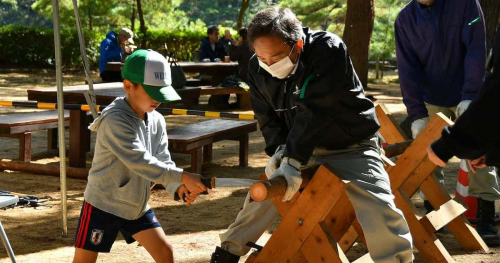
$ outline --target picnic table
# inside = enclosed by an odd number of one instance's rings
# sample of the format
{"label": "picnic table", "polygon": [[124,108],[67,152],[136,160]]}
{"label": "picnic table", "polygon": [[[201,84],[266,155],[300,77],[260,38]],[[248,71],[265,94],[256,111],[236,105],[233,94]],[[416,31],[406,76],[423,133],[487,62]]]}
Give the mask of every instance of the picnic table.
{"label": "picnic table", "polygon": [[[69,167],[85,168],[86,164],[86,154],[90,147],[90,130],[88,130],[89,122],[87,118],[87,112],[78,110],[70,110],[69,141]],[[106,105],[110,103],[117,97],[126,96],[121,82],[94,84],[94,91],[96,98],[97,105]],[[64,87],[64,104],[87,104],[83,93],[88,90],[88,85],[78,85],[76,86],[68,86]],[[50,103],[57,103],[57,88],[41,88],[28,90],[28,100]],[[194,98],[198,99],[200,94],[200,88],[186,88],[184,89],[176,90],[182,98]]]}
{"label": "picnic table", "polygon": [[[217,84],[221,82],[227,76],[236,74],[238,71],[238,62],[177,62],[185,73],[197,73],[202,72],[205,74],[212,76],[212,84]],[[108,62],[107,65],[106,70],[113,71],[121,71],[121,67],[123,66],[123,62]]]}

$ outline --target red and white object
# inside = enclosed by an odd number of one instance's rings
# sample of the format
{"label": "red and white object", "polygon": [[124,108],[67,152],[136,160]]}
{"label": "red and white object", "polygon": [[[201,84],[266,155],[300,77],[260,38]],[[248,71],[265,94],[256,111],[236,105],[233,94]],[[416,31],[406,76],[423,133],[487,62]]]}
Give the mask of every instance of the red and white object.
{"label": "red and white object", "polygon": [[463,198],[468,207],[467,211],[464,214],[467,219],[473,223],[477,222],[477,198],[469,196],[469,183],[468,174],[469,174],[466,160],[460,160],[460,166],[458,176],[456,191],[456,195],[457,195]]}

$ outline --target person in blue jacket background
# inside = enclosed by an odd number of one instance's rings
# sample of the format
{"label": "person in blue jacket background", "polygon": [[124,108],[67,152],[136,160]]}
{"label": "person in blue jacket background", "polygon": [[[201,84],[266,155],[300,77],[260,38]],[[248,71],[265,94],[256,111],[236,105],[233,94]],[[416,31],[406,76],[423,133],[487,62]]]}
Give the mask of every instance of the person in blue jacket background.
{"label": "person in blue jacket background", "polygon": [[[395,22],[396,53],[400,86],[403,98],[411,122],[411,128],[413,139],[417,136],[427,124],[429,118],[440,112],[453,120],[459,117],[477,96],[485,78],[486,48],[486,38],[484,16],[478,0],[413,0],[401,10]],[[496,178],[497,170],[493,167],[486,167],[474,173],[469,173],[469,195],[478,198],[479,207],[485,202],[489,202],[500,199],[500,188]],[[444,178],[443,169],[439,166],[433,173],[444,184]],[[428,201],[424,201],[424,205],[428,212],[433,209]],[[468,171],[474,171],[469,166]]]}
{"label": "person in blue jacket background", "polygon": [[108,62],[122,62],[123,53],[127,44],[134,44],[133,37],[133,33],[130,29],[126,28],[122,28],[119,34],[113,31],[108,32],[105,39],[101,43],[99,63],[100,73],[101,79],[105,82],[119,82],[123,81],[120,71],[107,71],[106,68]]}

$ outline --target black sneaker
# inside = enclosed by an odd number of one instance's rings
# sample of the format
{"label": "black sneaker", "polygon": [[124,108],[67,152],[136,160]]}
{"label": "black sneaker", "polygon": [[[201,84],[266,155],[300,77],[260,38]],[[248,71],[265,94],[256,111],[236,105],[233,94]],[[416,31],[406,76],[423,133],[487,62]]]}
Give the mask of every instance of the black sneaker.
{"label": "black sneaker", "polygon": [[240,256],[235,255],[226,250],[223,249],[219,247],[216,247],[216,249],[214,253],[212,253],[210,263],[238,263],[240,258]]}

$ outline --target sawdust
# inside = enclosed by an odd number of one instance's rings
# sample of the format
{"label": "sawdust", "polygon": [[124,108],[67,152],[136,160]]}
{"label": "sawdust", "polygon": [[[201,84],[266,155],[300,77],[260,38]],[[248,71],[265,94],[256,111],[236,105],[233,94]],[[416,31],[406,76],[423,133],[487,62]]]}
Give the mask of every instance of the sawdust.
{"label": "sawdust", "polygon": [[[19,262],[70,262],[74,253],[73,242],[86,183],[84,180],[68,179],[68,238],[61,237],[60,192],[58,177],[43,176],[18,172],[5,171],[0,173],[0,189],[35,195],[47,199],[52,208],[17,208],[0,211],[0,218]],[[173,247],[177,262],[208,262],[211,253],[219,242],[218,234],[232,222],[242,206],[247,190],[242,188],[227,188],[213,191],[209,196],[201,196],[194,205],[188,207],[169,199],[163,190],[154,191],[150,200],[150,205],[155,211]],[[208,176],[248,178],[255,178],[264,171],[267,158],[264,152],[264,140],[259,131],[250,134],[249,157],[249,167],[238,167],[238,142],[226,141],[215,144],[213,150],[213,164],[203,166],[203,175]],[[50,70],[20,70],[8,71],[2,70],[0,74],[0,100],[26,100],[26,89],[43,86],[55,86],[54,72]],[[154,262],[148,253],[136,244],[127,245],[120,235],[109,254],[100,254],[98,262]],[[492,249],[490,253],[472,253],[463,251],[450,232],[437,235],[457,262],[500,262],[500,249]],[[368,93],[375,96],[379,103],[385,103],[399,121],[403,120],[405,111],[397,84],[370,84],[371,89]],[[38,163],[58,163],[57,152],[46,152],[46,132],[34,132],[32,140],[33,160]],[[17,140],[0,137],[0,159],[17,159]],[[450,194],[454,195],[459,162],[455,159],[445,170],[446,178],[446,188]],[[188,116],[168,116],[166,119],[168,128],[175,127],[206,120],[202,117]],[[69,85],[83,83],[83,74],[76,72],[66,74],[65,84]],[[364,246],[356,244],[347,255],[351,261],[366,253]],[[189,156],[174,154],[174,159],[179,166],[186,167],[189,163]],[[264,245],[279,222],[275,222],[257,243]],[[34,110],[30,109],[0,108],[0,114],[11,114],[17,112]],[[0,262],[10,262],[3,247],[0,247]],[[417,195],[411,198],[421,210],[423,202]],[[423,262],[421,256],[415,251],[416,262]],[[88,160],[93,156],[89,153]]]}

